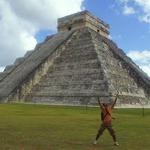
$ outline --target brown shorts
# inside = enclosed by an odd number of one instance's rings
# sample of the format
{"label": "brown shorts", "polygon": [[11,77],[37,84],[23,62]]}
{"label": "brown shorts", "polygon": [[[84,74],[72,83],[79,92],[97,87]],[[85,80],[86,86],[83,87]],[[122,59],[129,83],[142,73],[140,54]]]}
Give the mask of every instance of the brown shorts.
{"label": "brown shorts", "polygon": [[114,134],[115,133],[112,127],[112,124],[106,124],[102,123],[99,129],[99,132],[101,135],[106,128],[108,130],[110,134]]}

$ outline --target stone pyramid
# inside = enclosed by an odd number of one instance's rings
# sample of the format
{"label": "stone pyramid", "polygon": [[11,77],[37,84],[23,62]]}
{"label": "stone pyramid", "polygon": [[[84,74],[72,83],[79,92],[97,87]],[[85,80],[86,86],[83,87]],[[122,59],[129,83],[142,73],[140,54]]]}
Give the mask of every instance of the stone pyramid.
{"label": "stone pyramid", "polygon": [[24,57],[17,59],[13,65],[6,67],[4,71],[0,75],[0,102],[20,102],[43,103],[54,104],[77,105],[96,105],[98,98],[107,103],[113,101],[115,92],[119,90],[119,98],[118,105],[126,104],[130,104],[134,105],[142,103],[149,103],[150,99],[150,78],[129,58],[126,55],[121,49],[119,49],[115,43],[109,39],[109,25],[104,22],[87,11],[84,11],[58,19],[58,33],[47,37],[43,43],[38,44],[33,51],[28,52]]}

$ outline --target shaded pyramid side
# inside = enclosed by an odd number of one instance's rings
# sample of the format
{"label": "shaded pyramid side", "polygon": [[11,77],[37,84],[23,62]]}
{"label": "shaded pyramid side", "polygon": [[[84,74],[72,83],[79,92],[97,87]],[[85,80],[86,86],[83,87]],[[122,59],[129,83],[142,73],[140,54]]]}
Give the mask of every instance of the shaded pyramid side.
{"label": "shaded pyramid side", "polygon": [[95,43],[95,47],[103,69],[108,82],[108,87],[111,94],[114,95],[118,90],[119,92],[120,105],[125,104],[131,104],[133,105],[145,103],[149,103],[150,89],[150,79],[145,74],[142,70],[140,70],[138,66],[134,63],[133,63],[131,59],[127,57],[125,53],[120,49],[110,40],[101,36],[95,32],[91,30],[91,34],[93,38],[93,42]]}

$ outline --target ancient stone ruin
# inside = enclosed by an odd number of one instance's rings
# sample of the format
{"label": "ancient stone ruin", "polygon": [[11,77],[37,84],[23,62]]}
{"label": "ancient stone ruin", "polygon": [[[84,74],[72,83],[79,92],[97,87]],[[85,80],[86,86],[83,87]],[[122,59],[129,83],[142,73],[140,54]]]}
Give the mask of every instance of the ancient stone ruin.
{"label": "ancient stone ruin", "polygon": [[117,46],[114,42],[109,39],[109,25],[104,22],[87,11],[84,11],[58,19],[58,33],[47,37],[43,43],[37,44],[34,50],[26,53],[24,57],[17,59],[13,65],[6,67],[4,71],[0,75],[0,102],[24,102],[41,103],[56,104],[79,105],[93,105],[97,104],[97,99],[99,98],[105,102],[109,102],[114,99],[114,94],[119,90],[119,98],[118,105],[126,104],[130,104],[134,105],[142,103],[148,104],[150,100],[150,78],[120,49]]}

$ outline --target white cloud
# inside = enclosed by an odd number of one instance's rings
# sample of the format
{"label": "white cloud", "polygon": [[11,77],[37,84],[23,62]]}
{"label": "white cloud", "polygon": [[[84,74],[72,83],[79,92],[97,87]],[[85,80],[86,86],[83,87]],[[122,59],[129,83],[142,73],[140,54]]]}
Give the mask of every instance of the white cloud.
{"label": "white cloud", "polygon": [[139,20],[146,23],[150,23],[150,13],[149,15],[147,14],[146,14],[142,16],[139,16]]}
{"label": "white cloud", "polygon": [[[116,0],[117,3],[121,3],[123,6],[122,13],[125,15],[129,15],[135,13],[136,13],[136,15],[140,21],[145,22],[150,24],[150,0]],[[132,58],[135,63],[139,65],[142,70],[145,71],[150,77],[150,50],[146,50],[142,51],[134,50],[136,51],[129,51],[127,55]],[[129,6],[132,9],[128,9]],[[144,38],[144,34],[143,36],[140,38]]]}
{"label": "white cloud", "polygon": [[117,35],[111,35],[109,36],[111,40],[113,40],[117,41],[123,38],[124,37],[120,34],[115,34]]}
{"label": "white cloud", "polygon": [[[130,1],[128,0],[119,0],[120,2],[124,3],[128,3]],[[118,1],[118,0],[117,0],[117,1]]]}
{"label": "white cloud", "polygon": [[129,6],[125,5],[123,9],[123,13],[124,15],[128,15],[135,14],[135,12],[134,8]]}
{"label": "white cloud", "polygon": [[141,65],[140,68],[149,75],[150,78],[150,64],[148,65]]}
{"label": "white cloud", "polygon": [[134,0],[136,4],[140,6],[143,10],[143,14],[139,17],[141,21],[143,21],[147,23],[150,23],[150,0]]}
{"label": "white cloud", "polygon": [[[28,22],[17,17],[13,11],[12,12],[10,4],[6,1],[1,0],[0,3],[0,27],[1,31],[0,38],[0,66],[4,66],[4,65],[12,63],[12,62],[15,58],[23,55],[27,49],[33,49],[36,43],[36,39],[34,37],[35,31],[36,31],[34,27]],[[30,25],[30,29],[28,29],[29,27]]]}
{"label": "white cloud", "polygon": [[26,1],[28,0],[7,0],[10,4],[12,8],[12,9],[18,17],[26,20],[30,22],[32,22],[33,25],[38,27],[39,28],[55,29],[56,27],[57,18],[60,17],[76,12],[81,10],[82,3],[84,0],[45,0],[30,0],[30,6],[29,3]]}
{"label": "white cloud", "polygon": [[0,67],[0,72],[3,72],[5,68],[6,67]]}
{"label": "white cloud", "polygon": [[130,51],[128,54],[128,56],[132,57],[133,60],[141,61],[141,60],[147,63],[149,60],[150,62],[150,51],[146,50],[142,51]]}
{"label": "white cloud", "polygon": [[11,63],[18,57],[23,56],[24,53],[28,50],[30,50],[34,48],[37,42],[35,38],[36,33],[43,29],[49,30],[56,31],[56,28],[57,18],[70,14],[80,11],[81,11],[82,7],[82,3],[84,0],[51,0],[30,0],[30,2],[26,0],[0,0],[0,27],[1,31],[0,36],[0,67],[3,66],[7,65]]}
{"label": "white cloud", "polygon": [[134,59],[132,60],[136,62],[135,63],[139,65],[141,69],[145,72],[150,76],[150,51],[148,50],[140,51],[134,50],[136,51],[129,51],[127,55],[131,58]]}
{"label": "white cloud", "polygon": [[113,40],[111,39],[113,39],[111,35],[109,35],[109,39]]}
{"label": "white cloud", "polygon": [[[137,13],[138,11],[138,16],[139,20],[147,23],[150,23],[150,0],[129,0],[131,1],[127,0],[117,0],[115,1],[119,2],[124,5],[122,12],[123,11],[123,14],[127,15],[126,14],[125,12],[124,14],[125,10],[125,7],[130,4],[131,5],[133,6],[129,8],[132,8],[128,11],[130,12],[130,11],[132,12],[133,11],[134,13],[135,9]],[[138,5],[138,8],[141,8],[139,9],[137,9],[137,8]]]}

